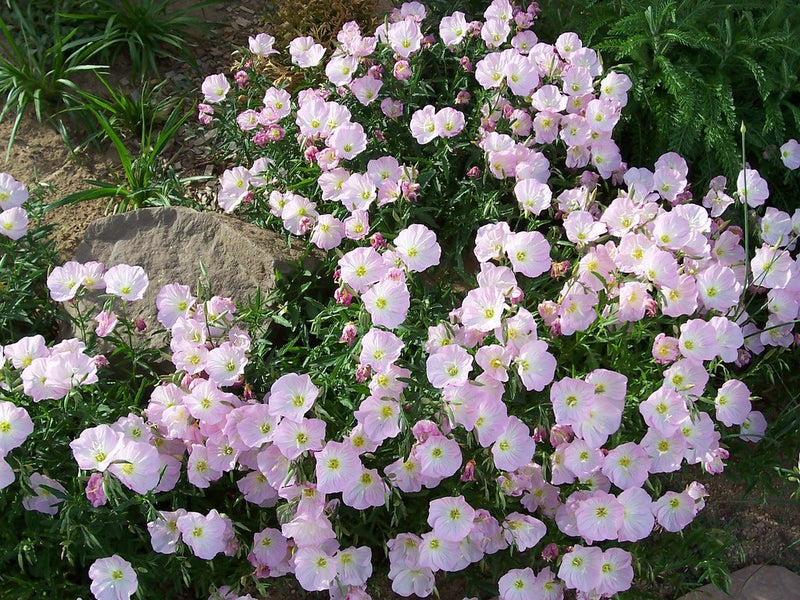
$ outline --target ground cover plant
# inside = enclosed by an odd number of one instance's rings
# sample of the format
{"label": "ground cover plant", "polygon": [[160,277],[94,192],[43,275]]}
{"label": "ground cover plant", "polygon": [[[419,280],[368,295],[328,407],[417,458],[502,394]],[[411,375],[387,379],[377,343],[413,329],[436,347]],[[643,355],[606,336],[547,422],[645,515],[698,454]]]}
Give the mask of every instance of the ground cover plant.
{"label": "ground cover plant", "polygon": [[747,122],[749,137],[746,160],[775,186],[771,204],[785,210],[793,210],[800,187],[800,174],[784,170],[776,159],[783,141],[800,136],[800,81],[797,76],[800,57],[796,43],[800,18],[800,6],[788,0],[722,2],[707,0],[697,2],[666,0],[614,0],[610,2],[564,3],[552,25],[583,32],[585,41],[601,52],[606,62],[632,77],[630,114],[640,117],[623,120],[619,137],[626,156],[634,155],[644,160],[653,160],[666,151],[677,151],[693,165],[694,184],[705,186],[717,174],[733,178],[740,168],[741,159],[735,138],[738,123]]}
{"label": "ground cover plant", "polygon": [[[98,598],[156,597],[190,587],[200,597],[252,599],[287,574],[308,591],[329,591],[331,598],[367,598],[380,578],[402,596],[428,597],[451,574],[468,573],[465,593],[479,598],[652,597],[724,577],[725,538],[696,524],[707,499],[698,472],[716,474],[750,454],[752,443],[785,445],[794,454],[784,473],[797,476],[797,396],[789,397],[781,408],[752,394],[767,372],[779,380],[792,347],[798,308],[796,241],[800,217],[769,206],[771,185],[745,164],[735,180],[714,179],[706,190],[690,189],[691,167],[679,154],[665,153],[649,165],[621,155],[613,137],[632,83],[624,74],[603,70],[596,53],[570,31],[546,41],[536,37],[537,5],[516,6],[497,0],[474,22],[457,12],[432,20],[420,3],[406,3],[373,32],[345,23],[332,53],[305,35],[280,48],[268,33],[253,34],[237,73],[208,75],[198,107],[199,125],[217,130],[217,152],[231,164],[220,179],[219,208],[268,228],[322,257],[320,269],[283,279],[268,298],[224,299],[197,282],[172,282],[158,294],[158,324],[135,319],[135,309],[150,281],[141,266],[66,263],[50,269],[46,282],[51,300],[68,304],[80,337],[57,342],[37,335],[2,338],[0,423],[0,509],[13,526],[0,532],[0,581],[18,597],[82,595]],[[37,209],[19,182],[0,177],[0,225],[6,256],[20,251],[28,236],[26,209]],[[295,71],[291,90],[274,87],[267,64],[277,51],[288,55]],[[171,372],[159,376],[144,341],[160,335]],[[792,139],[780,149],[783,168],[798,168],[800,148]],[[104,296],[104,310],[88,312],[87,295]],[[765,413],[782,425],[770,431]]]}

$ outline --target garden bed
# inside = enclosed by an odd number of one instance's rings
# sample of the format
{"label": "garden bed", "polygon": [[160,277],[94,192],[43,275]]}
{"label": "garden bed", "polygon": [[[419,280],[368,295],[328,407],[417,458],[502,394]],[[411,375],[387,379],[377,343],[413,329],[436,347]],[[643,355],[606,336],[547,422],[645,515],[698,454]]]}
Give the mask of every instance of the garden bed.
{"label": "garden bed", "polygon": [[[744,445],[733,439],[738,435],[728,428],[724,441],[737,449],[738,455],[731,455],[731,462],[736,461],[736,466],[729,467],[730,477],[726,474],[711,476],[701,470],[699,466],[690,467],[686,466],[679,477],[671,480],[662,488],[660,484],[651,491],[655,495],[656,489],[661,493],[671,490],[681,490],[693,481],[698,481],[704,485],[709,494],[705,501],[705,509],[699,512],[695,521],[685,533],[684,547],[680,550],[690,557],[692,551],[699,552],[715,551],[717,555],[709,557],[697,556],[697,564],[678,565],[675,572],[671,573],[669,578],[663,578],[661,573],[648,570],[647,559],[637,556],[636,570],[637,576],[641,574],[641,582],[635,584],[625,597],[636,597],[638,593],[646,597],[650,594],[659,594],[664,598],[672,598],[701,582],[696,578],[701,577],[716,578],[721,581],[724,577],[723,566],[733,569],[753,564],[772,564],[781,565],[800,573],[800,523],[798,519],[800,505],[796,496],[797,484],[783,478],[788,471],[797,466],[797,442],[800,431],[788,432],[784,431],[782,439],[794,440],[792,447],[794,454],[784,453],[769,440],[765,440],[762,444],[772,444],[772,455],[766,459],[767,453],[761,447]],[[347,326],[349,318],[356,319],[361,336],[369,327],[371,318],[373,323],[391,331],[400,326],[394,322],[394,317],[387,321],[380,322],[381,317],[372,306],[368,311],[345,312],[350,302],[341,301],[341,295],[337,296],[338,303],[332,303],[324,308],[320,308],[330,299],[321,295],[321,290],[329,287],[326,281],[325,286],[314,282],[308,273],[303,273],[297,279],[285,282],[288,287],[281,290],[289,300],[285,300],[285,306],[280,310],[264,306],[257,310],[250,307],[244,308],[241,312],[248,325],[252,327],[253,340],[258,343],[258,354],[254,348],[253,362],[260,361],[261,370],[256,373],[254,369],[248,372],[251,377],[244,392],[238,387],[241,382],[221,380],[220,388],[236,383],[236,387],[231,387],[231,393],[242,395],[250,393],[251,385],[261,396],[272,388],[273,394],[277,394],[274,386],[284,373],[277,368],[288,370],[292,369],[299,371],[301,365],[313,371],[316,383],[328,394],[326,403],[319,413],[320,418],[330,419],[330,425],[336,427],[344,427],[344,423],[350,423],[351,419],[337,412],[342,407],[331,400],[332,389],[337,391],[347,398],[345,406],[356,402],[351,408],[355,410],[358,406],[358,396],[362,391],[361,387],[355,386],[356,392],[352,392],[352,397],[347,396],[348,392],[344,392],[348,378],[361,376],[354,368],[355,357],[348,356],[347,351],[337,339],[340,333],[345,339],[345,331],[340,331],[343,326]],[[286,218],[282,221],[269,216],[271,206],[266,203],[269,194],[260,189],[255,189],[255,201],[252,196],[242,201],[242,197],[236,196],[226,199],[225,193],[221,202],[217,204],[217,193],[221,185],[225,187],[226,181],[223,176],[229,176],[236,160],[251,167],[253,162],[252,158],[257,151],[251,140],[234,142],[236,127],[230,114],[223,114],[238,102],[246,104],[252,100],[244,99],[235,100],[231,105],[223,105],[221,97],[215,114],[214,128],[201,126],[196,123],[193,116],[182,126],[177,136],[169,142],[163,156],[168,165],[172,166],[178,178],[197,176],[204,176],[209,179],[194,181],[183,189],[188,203],[200,208],[230,212],[236,210],[239,217],[261,225],[270,225],[281,230],[284,226],[295,235],[305,235],[308,230]],[[45,201],[55,201],[66,196],[87,190],[86,180],[109,180],[109,173],[119,172],[121,168],[118,152],[105,146],[96,147],[90,146],[75,155],[71,156],[61,136],[52,129],[38,123],[29,114],[22,121],[9,159],[1,170],[9,173],[18,180],[30,185],[37,183],[45,184],[43,190]],[[204,14],[209,21],[218,21],[224,24],[221,28],[217,29],[214,36],[208,37],[197,48],[197,61],[204,74],[223,73],[233,82],[233,72],[246,70],[250,78],[249,87],[242,86],[242,90],[234,90],[234,94],[239,93],[243,97],[249,94],[256,96],[263,96],[264,90],[258,88],[259,84],[263,86],[269,81],[268,71],[252,67],[252,63],[245,65],[247,57],[258,65],[258,58],[247,54],[247,37],[262,31],[264,24],[264,16],[250,4],[243,2],[231,2],[204,9]],[[475,276],[472,261],[467,261],[467,267],[460,258],[471,252],[471,245],[475,240],[474,231],[470,233],[469,238],[461,239],[454,228],[448,232],[438,234],[442,236],[449,235],[451,246],[443,246],[443,260],[451,260],[434,276],[422,277],[412,274],[416,269],[409,266],[413,264],[413,260],[406,258],[407,276],[419,288],[415,288],[420,295],[416,298],[413,310],[421,310],[417,314],[420,320],[412,325],[404,325],[403,334],[405,340],[411,345],[415,335],[420,339],[429,332],[423,326],[435,324],[424,320],[424,310],[420,308],[424,302],[427,310],[445,314],[446,301],[454,301],[453,309],[458,307],[472,284],[466,284]],[[54,225],[53,236],[56,240],[60,256],[63,261],[69,260],[81,238],[88,223],[105,214],[109,206],[108,199],[97,199],[71,204],[46,213],[46,221]],[[445,575],[437,574],[437,583],[441,597],[447,600],[456,600],[480,590],[480,598],[489,597],[497,593],[497,580],[506,571],[497,571],[498,567],[481,564],[481,571],[467,577],[459,573]],[[783,359],[788,366],[774,373],[775,377],[771,379],[764,377],[760,378],[763,388],[751,390],[754,395],[760,398],[753,407],[757,409],[764,409],[768,416],[783,424],[792,422],[781,406],[775,406],[774,395],[791,393],[799,381],[796,374],[790,370],[798,365],[796,349],[791,354],[787,353],[783,355]],[[478,152],[482,161],[484,151],[475,151],[476,145],[467,143],[456,137],[457,133],[453,137],[453,147],[449,146],[449,136],[442,134],[425,142],[415,135],[419,144],[414,147],[414,158],[421,165],[437,164],[439,169],[446,171],[446,163],[450,163],[451,167],[458,165],[464,156],[468,156],[473,152]],[[242,510],[242,531],[238,532],[245,544],[249,544],[248,536],[252,537],[253,531],[244,532],[244,521],[253,517],[255,503],[249,508],[242,508],[247,504],[241,499],[235,500],[237,486],[231,480],[224,489],[222,484],[212,488],[207,497],[203,492],[196,489],[189,493],[192,503],[208,508],[218,501],[220,508],[224,506],[230,509],[228,515],[235,520],[240,513],[233,514],[234,510]],[[201,100],[217,106],[215,101],[210,101],[208,92],[203,96],[199,89],[204,77],[193,73],[188,67],[177,62],[163,60],[159,63],[166,79],[173,82],[175,92],[186,100],[185,107],[193,107]],[[130,525],[144,530],[145,516],[150,523],[156,509],[150,500],[139,505],[135,504],[136,495],[131,493],[129,487],[142,496],[149,490],[132,488],[131,483],[121,479],[123,485],[106,474],[109,496],[114,499],[114,506],[129,511],[125,514],[142,521]],[[396,240],[401,240],[398,230],[409,231],[401,226],[414,222],[412,215],[420,218],[430,225],[439,224],[449,216],[448,211],[456,212],[462,208],[455,203],[449,208],[437,206],[438,212],[428,214],[412,201],[409,209],[404,208],[401,217],[387,209],[379,219],[387,238],[393,238],[397,234]],[[398,508],[396,513],[388,513],[378,517],[364,517],[359,523],[357,511],[347,514],[346,529],[356,532],[356,537],[361,540],[371,540],[373,531],[380,531],[380,535],[389,535],[384,529],[390,517],[395,519],[394,528],[389,531],[396,534],[404,530],[405,518],[417,518],[413,515],[400,516],[405,508]],[[521,216],[512,212],[511,207],[502,205],[503,193],[511,194],[510,188],[502,192],[496,192],[503,184],[492,181],[488,175],[488,160],[485,166],[481,161],[481,174],[476,179],[471,176],[463,177],[463,181],[471,180],[479,183],[482,177],[487,186],[488,194],[495,194],[488,205],[499,207],[497,212],[490,215],[488,220],[498,221],[506,219],[515,227],[519,227],[523,230],[527,225]],[[426,387],[419,382],[413,393],[418,395],[419,403],[406,399],[405,410],[408,414],[420,419],[421,427],[431,427],[426,419],[441,419],[444,423],[447,419],[444,408],[441,412],[436,412],[419,407],[434,401],[430,399],[440,393],[436,388],[446,388],[446,384],[438,384],[431,378],[432,387]],[[314,587],[319,582],[315,579],[312,583],[307,575],[300,584],[280,582],[273,589],[261,590],[262,596],[257,596],[255,581],[249,579],[239,592],[243,594],[248,590],[254,597],[277,598],[289,596],[298,597],[320,597],[316,592],[307,592],[303,589],[323,589]],[[293,156],[286,164],[291,165],[290,174],[286,176],[288,181],[293,177],[292,189],[301,193],[310,188],[307,180],[297,174],[309,172],[316,167],[307,165],[302,156]],[[187,545],[179,562],[169,563],[172,570],[170,576],[176,583],[182,576],[187,583],[191,578],[190,573],[199,574],[194,559]],[[140,356],[137,350],[131,350],[130,355],[124,359],[131,361],[131,371],[124,376],[129,377],[131,385],[143,381],[152,374],[147,371],[146,361],[147,353],[143,350]],[[374,555],[377,571],[381,572],[382,582],[368,589],[374,598],[395,597],[390,584],[384,575],[389,565],[385,557]],[[546,233],[556,248],[552,232],[563,225],[563,220],[567,215],[566,211],[553,211],[553,218],[546,223],[546,219],[550,218],[546,210],[540,222],[533,218],[532,231],[540,230]],[[578,356],[579,352],[576,346],[572,346],[560,336],[559,332],[540,323],[540,334],[546,338],[549,344],[561,348],[565,355]],[[474,453],[478,460],[482,457],[485,463],[478,466],[482,473],[493,473],[497,475],[504,471],[498,464],[496,469],[491,463],[491,453],[480,454],[481,450],[477,448],[476,439],[462,440],[462,445],[464,449]],[[296,334],[316,341],[305,349],[309,356],[313,355],[314,359],[310,362],[302,357],[302,346],[292,347],[285,353],[276,349],[283,340],[282,336],[289,338]],[[716,383],[733,376],[745,376],[746,372],[744,368],[731,366],[733,361],[727,361],[727,366],[723,366],[719,360],[715,364]],[[423,186],[443,183],[445,191],[437,190],[445,197],[454,190],[445,186],[451,185],[450,180],[440,182],[436,174],[423,175],[429,178],[422,182],[422,196],[425,200],[437,195],[428,187]],[[453,497],[457,496],[457,492],[469,495],[470,499],[477,499],[481,496],[476,486],[470,487],[468,475],[461,480],[464,485],[451,481],[451,493]],[[343,289],[348,294],[356,294],[356,308],[362,300],[365,304],[369,285],[360,290],[352,281],[341,283],[337,294],[341,294]],[[565,276],[569,277],[569,273],[550,277],[552,281],[525,287],[525,295],[529,297],[554,288],[559,277]],[[30,546],[26,551],[20,550],[20,561],[24,562],[28,571],[36,571],[35,565],[36,559],[31,557],[36,554],[36,540],[29,540]],[[95,426],[106,422],[101,414],[91,415],[87,406],[80,406],[79,419],[87,428],[92,422]],[[412,443],[422,445],[427,435],[417,431],[416,443],[410,434],[412,422],[403,425],[403,434],[408,437],[401,451],[407,451]],[[537,394],[549,381],[540,388],[537,384],[529,386],[527,380],[523,386],[518,382],[514,384],[515,393],[524,395],[529,392],[528,398],[538,398]],[[644,341],[650,339],[638,329],[640,337],[631,342],[631,352],[642,354],[642,361],[650,361],[651,357],[642,352]],[[626,343],[624,336],[619,336],[615,327],[609,326],[610,345],[614,345],[621,353]],[[566,248],[582,248],[581,244],[567,242],[564,238],[561,242],[559,252],[562,259],[569,257],[577,264],[577,255],[569,254]],[[630,376],[628,385],[644,395],[636,401],[641,401],[656,388],[647,384],[641,385]],[[238,573],[242,568],[234,566],[234,560],[221,556],[218,560],[222,570],[228,573]],[[418,376],[425,371],[425,353],[431,351],[426,347],[423,353],[421,342],[417,344],[421,347],[414,351],[419,353],[415,372]],[[131,82],[118,70],[114,70],[109,79],[113,85],[123,87]],[[555,379],[569,380],[579,372],[588,371],[588,368],[576,361],[571,377],[563,369]],[[454,282],[458,279],[457,285],[453,284],[455,291],[441,288],[440,274],[452,273]],[[266,333],[265,322],[270,319],[285,328],[278,335]],[[9,118],[0,124],[0,140],[9,139],[12,124]],[[150,571],[159,568],[155,562],[148,562],[142,559],[137,566],[143,575]],[[565,542],[565,537],[556,538],[561,554],[574,551],[573,546]],[[565,186],[568,178],[577,179],[576,171],[567,169],[558,174]],[[489,214],[489,209],[479,218],[476,211],[468,216],[476,220],[469,225],[477,230],[477,223],[482,222]],[[657,327],[663,325],[664,330],[671,326],[673,334],[678,335],[678,322],[669,325],[667,321],[662,321],[652,330],[653,334]],[[52,544],[58,537],[57,529],[52,529],[43,534],[43,540],[50,539]],[[620,354],[615,364],[621,371],[625,367],[633,367]],[[122,405],[110,408],[102,403],[101,408],[105,415],[116,414]],[[304,314],[308,315],[312,308],[319,311],[312,316],[316,321],[313,331],[308,322],[310,318],[304,318]],[[320,347],[328,347],[335,360],[325,364],[327,356],[320,351]],[[572,532],[571,544],[581,548],[582,541],[576,532]],[[537,448],[549,448],[547,437],[537,438]],[[601,184],[605,184],[611,177],[604,175],[600,178],[594,173],[586,181],[602,179]],[[136,397],[139,413],[147,403],[146,397]],[[549,278],[549,263],[548,270],[536,275],[524,274],[532,280],[536,277]],[[71,511],[78,511],[82,508],[75,498],[69,502]],[[275,171],[272,175],[274,184],[280,186],[285,183]],[[484,335],[496,335],[498,344],[504,342],[500,333],[491,334],[492,328],[484,331]],[[99,395],[93,392],[85,397],[93,402],[101,402]],[[170,496],[170,510],[178,508],[177,496]],[[588,345],[591,351],[605,352],[604,345]],[[531,418],[522,405],[514,405],[514,410]],[[149,395],[155,380],[148,387],[143,384],[140,393]],[[649,371],[643,377],[656,373],[655,363],[648,362]],[[130,323],[127,331],[129,338],[136,335],[134,324]],[[503,310],[512,311],[516,301],[509,300],[509,304],[504,306]],[[473,131],[483,126],[478,118],[472,122]],[[180,8],[191,6],[192,2],[175,3],[174,8]],[[449,86],[445,86],[444,97],[450,94],[455,98],[455,93]],[[705,318],[715,310],[709,303],[707,314],[699,316],[697,320]],[[266,566],[249,557],[256,570]],[[662,565],[670,563],[665,553],[659,556]],[[514,503],[515,507],[520,503],[509,496],[502,502]],[[593,355],[592,360],[606,360],[609,356]],[[787,403],[797,405],[797,396],[786,399]],[[88,468],[81,465],[83,469],[81,476],[85,479],[89,472]],[[706,190],[693,190],[698,200]],[[325,333],[325,327],[338,328],[334,333]],[[134,409],[134,402],[127,396],[124,401]],[[85,573],[75,574],[75,581],[85,578]],[[216,581],[217,584],[235,584],[237,581]],[[529,421],[531,435],[535,435],[533,421]],[[783,477],[777,474],[776,466],[784,469]],[[351,107],[354,112],[361,109],[354,101]],[[306,475],[313,478],[313,460],[309,459],[312,471]],[[441,60],[445,61],[449,59],[445,51],[441,53]],[[203,551],[194,547],[194,553],[201,557]],[[186,588],[186,598],[196,597]],[[388,131],[392,131],[392,122],[385,122]],[[319,361],[319,365],[326,364],[327,368],[317,367],[313,360]],[[74,512],[66,512],[80,521],[84,517],[77,517]],[[414,92],[408,92],[408,102],[414,98]],[[660,201],[671,210],[670,204],[662,198]],[[379,241],[373,243],[374,248],[382,249]],[[685,581],[680,582],[682,568],[685,573]],[[167,510],[166,503],[162,503],[158,510]],[[740,215],[733,217],[730,213],[726,213],[726,217],[739,219]],[[337,89],[331,89],[332,97],[336,97]],[[339,436],[344,432],[337,430],[332,436]],[[42,554],[52,556],[52,548]],[[537,546],[535,552],[541,554],[543,549]],[[290,39],[301,32],[291,32]],[[350,499],[343,499],[344,504],[351,504]],[[374,455],[370,455],[370,460],[378,462]],[[13,340],[2,340],[5,345],[9,344]],[[548,450],[537,450],[544,456]],[[237,560],[244,563],[244,556],[240,556]],[[442,434],[437,430],[437,434],[428,434],[434,437]],[[378,147],[371,145],[372,151],[377,151]],[[379,60],[389,61],[386,55]],[[180,382],[182,378],[175,376],[175,381]],[[341,92],[341,98],[346,98],[347,94]],[[507,470],[512,471],[520,467],[515,466]],[[660,536],[664,535],[663,530],[659,535],[659,540],[664,541]],[[555,562],[548,562],[555,570]],[[230,150],[227,160],[223,155]],[[638,411],[634,409],[633,413],[639,418]],[[247,523],[263,522],[256,519]],[[663,553],[667,544],[658,551]],[[677,560],[684,560],[686,556],[682,555]],[[321,155],[324,148],[317,148]],[[429,150],[436,147],[436,154]],[[649,541],[642,543],[642,550]],[[363,116],[367,114],[367,109],[363,109]],[[221,143],[220,138],[225,139],[227,143]],[[486,258],[478,258],[482,262],[486,262]],[[250,465],[254,464],[254,459],[250,458]],[[469,468],[475,468],[474,460]],[[385,459],[385,455],[379,455],[381,460]],[[69,468],[74,472],[74,464]],[[753,206],[754,214],[758,207]],[[795,426],[798,421],[795,413]],[[96,507],[92,510],[105,510]],[[534,388],[536,393],[529,394]],[[198,488],[207,488],[198,484]],[[259,91],[250,92],[251,88]],[[408,138],[408,131],[403,134]],[[409,141],[409,148],[414,144]],[[432,358],[427,358],[429,365]],[[631,417],[626,412],[626,419]],[[90,530],[88,535],[95,535]],[[298,454],[298,462],[302,461]],[[429,370],[428,378],[432,377]],[[540,566],[547,563],[539,562]],[[420,62],[415,68],[420,68]],[[489,444],[479,444],[485,447]],[[498,180],[503,179],[495,175]],[[428,266],[419,268],[424,270]],[[230,329],[231,324],[225,326]],[[550,519],[554,515],[547,515]],[[401,242],[395,241],[398,246]],[[401,502],[398,506],[404,507]],[[632,165],[634,161],[628,160]],[[465,346],[467,342],[461,341]],[[498,485],[498,498],[500,494]],[[193,564],[195,571],[191,570]],[[458,246],[463,243],[468,245]],[[458,247],[458,252],[453,251]],[[443,429],[448,429],[442,424]],[[66,444],[62,439],[61,444]],[[361,511],[366,511],[362,506]],[[366,390],[366,384],[362,386]]]}

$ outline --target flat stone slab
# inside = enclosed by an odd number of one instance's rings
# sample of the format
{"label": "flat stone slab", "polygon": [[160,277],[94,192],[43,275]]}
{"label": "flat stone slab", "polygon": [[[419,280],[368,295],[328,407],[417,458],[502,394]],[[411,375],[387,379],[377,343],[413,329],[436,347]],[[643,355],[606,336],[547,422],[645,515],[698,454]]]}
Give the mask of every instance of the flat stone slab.
{"label": "flat stone slab", "polygon": [[[74,260],[79,262],[100,261],[108,268],[118,264],[138,265],[144,269],[149,279],[149,285],[142,300],[127,304],[128,316],[141,316],[149,328],[161,327],[156,318],[155,297],[164,285],[174,283],[186,284],[196,295],[199,281],[206,283],[212,295],[229,297],[237,302],[244,302],[260,288],[263,297],[275,288],[275,271],[285,274],[293,272],[304,253],[300,243],[288,246],[283,236],[220,213],[196,211],[185,207],[156,207],[136,210],[95,220],[88,226],[84,239],[75,251]],[[95,294],[87,294],[82,302],[89,303],[89,314],[93,315],[101,310],[103,299]],[[312,269],[321,262],[317,255],[304,259],[304,266]]]}
{"label": "flat stone slab", "polygon": [[739,570],[731,574],[731,584],[728,595],[712,584],[701,587],[678,600],[800,600],[800,576],[784,567],[767,565],[753,565]]}

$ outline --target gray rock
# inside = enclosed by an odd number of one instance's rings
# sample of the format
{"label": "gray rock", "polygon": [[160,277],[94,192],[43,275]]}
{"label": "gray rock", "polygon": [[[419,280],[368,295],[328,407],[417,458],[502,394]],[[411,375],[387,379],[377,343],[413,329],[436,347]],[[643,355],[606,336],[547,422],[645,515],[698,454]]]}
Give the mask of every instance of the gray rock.
{"label": "gray rock", "polygon": [[[126,304],[129,318],[142,317],[150,329],[161,327],[156,318],[155,298],[162,286],[171,283],[187,284],[196,295],[200,283],[200,289],[209,289],[212,295],[226,296],[243,303],[260,288],[263,297],[275,288],[275,270],[285,274],[291,273],[304,254],[299,242],[289,248],[283,236],[220,213],[200,212],[185,207],[159,207],[142,209],[94,220],[88,227],[83,240],[75,252],[74,259],[79,262],[98,261],[109,267],[119,264],[139,265],[148,275],[149,285],[142,300]],[[94,316],[101,309],[104,299],[98,295],[86,295],[80,309]],[[313,268],[321,262],[318,254],[304,260],[304,267]],[[151,347],[159,347],[163,340],[158,336],[147,335],[152,339]],[[208,277],[203,276],[201,265]]]}
{"label": "gray rock", "polygon": [[679,599],[686,600],[800,600],[800,576],[784,567],[767,565],[753,565],[739,570],[731,574],[731,584],[728,595],[718,588],[710,584],[702,587]]}

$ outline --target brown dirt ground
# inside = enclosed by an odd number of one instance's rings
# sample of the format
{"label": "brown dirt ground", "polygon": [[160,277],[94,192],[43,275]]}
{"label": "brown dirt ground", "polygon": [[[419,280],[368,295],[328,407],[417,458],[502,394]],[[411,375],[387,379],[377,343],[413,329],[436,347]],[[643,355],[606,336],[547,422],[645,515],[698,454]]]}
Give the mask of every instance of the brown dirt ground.
{"label": "brown dirt ground", "polygon": [[[706,510],[709,520],[728,524],[741,545],[730,549],[730,570],[747,565],[765,563],[782,565],[800,573],[800,499],[788,497],[793,490],[787,485],[781,485],[776,493],[757,490],[747,493],[744,486],[723,475],[704,480],[710,494]],[[89,187],[87,179],[106,179],[116,166],[114,151],[89,151],[72,156],[58,133],[27,115],[23,120],[9,160],[4,162],[0,156],[0,171],[7,172],[28,186],[37,182],[47,185],[46,199],[54,200]],[[228,72],[231,62],[231,54],[236,46],[246,45],[247,36],[261,30],[258,11],[251,2],[229,1],[216,7],[203,9],[205,18],[226,24],[210,45],[198,49],[198,60],[204,73]],[[56,210],[49,214],[49,220],[56,225],[55,237],[64,260],[70,259],[89,222],[106,214],[107,201],[99,200]],[[179,165],[184,174],[221,174],[196,145],[184,139],[178,141],[171,160]],[[183,80],[186,85],[199,89],[200,79],[182,65],[171,65],[164,75]],[[322,598],[327,594],[308,594],[289,582],[277,588],[275,597]],[[444,599],[451,600],[463,597],[462,581],[454,577],[440,591]],[[13,119],[7,117],[0,125],[0,149],[4,154]],[[386,585],[373,592],[375,598],[397,598]],[[176,0],[175,6],[192,5],[192,0]]]}

